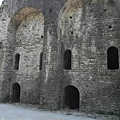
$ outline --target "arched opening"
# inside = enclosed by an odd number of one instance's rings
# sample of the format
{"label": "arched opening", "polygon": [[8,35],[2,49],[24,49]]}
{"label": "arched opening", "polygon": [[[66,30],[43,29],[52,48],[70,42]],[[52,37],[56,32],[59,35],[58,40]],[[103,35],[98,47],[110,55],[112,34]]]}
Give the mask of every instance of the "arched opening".
{"label": "arched opening", "polygon": [[107,63],[108,69],[119,69],[119,62],[118,49],[115,47],[110,47],[109,49],[108,47],[107,54]]}
{"label": "arched opening", "polygon": [[17,103],[15,102],[20,102],[20,93],[21,89],[19,84],[18,83],[14,83],[12,87],[12,102]]}
{"label": "arched opening", "polygon": [[70,50],[66,50],[64,54],[64,69],[69,69],[67,70],[71,69],[71,51]]}
{"label": "arched opening", "polygon": [[71,109],[78,109],[79,107],[79,92],[77,88],[73,86],[69,85],[71,86],[67,86],[64,91],[65,93],[65,106],[67,106]]}
{"label": "arched opening", "polygon": [[39,70],[42,70],[42,64],[43,52],[41,52],[40,57]]}
{"label": "arched opening", "polygon": [[[8,71],[11,71],[11,74],[14,74],[15,78],[14,76],[13,81],[15,81],[15,79],[19,79],[21,76],[17,73],[17,69],[20,69],[22,72],[24,69],[24,74],[27,75],[29,75],[28,65],[30,66],[31,70],[35,72],[30,72],[32,77],[33,75],[36,80],[38,76],[35,76],[34,75],[35,73],[36,75],[38,71],[35,71],[33,70],[36,69],[37,64],[38,66],[38,70],[39,70],[39,56],[40,52],[43,48],[43,38],[40,36],[44,34],[44,16],[41,10],[36,8],[31,7],[26,5],[27,6],[25,6],[17,11],[15,9],[14,13],[16,13],[12,15],[7,26],[6,41],[7,39],[6,45],[7,54],[6,52],[4,58],[5,60],[3,61],[7,61],[6,64],[6,70],[5,75],[9,77],[10,75]],[[4,82],[6,79],[6,77],[4,77],[4,78],[2,89],[4,90],[4,94],[3,99],[5,99],[9,96],[9,92],[8,92],[10,88],[9,82]],[[16,63],[18,63],[20,64],[16,65],[15,62],[15,54],[19,52],[20,56],[19,62],[16,61]],[[39,100],[35,97],[33,96],[38,96],[39,94],[40,93],[36,92],[32,95],[31,96],[34,102],[36,102]],[[38,89],[37,87],[32,90],[34,91],[38,91]],[[38,62],[36,62],[36,57],[34,57],[38,55]],[[12,98],[12,87],[11,89],[11,100]],[[38,85],[36,84],[38,83],[34,82],[34,86]],[[22,53],[22,56],[21,56],[20,51],[23,50]],[[14,71],[16,68],[16,72],[11,70],[12,67]],[[32,65],[28,64],[30,63],[32,63]],[[31,49],[28,47],[31,46]],[[5,88],[5,86],[9,86],[7,87]],[[4,87],[6,90],[5,92]],[[22,49],[24,49],[25,46],[25,50]],[[30,50],[30,52],[27,51]],[[11,51],[10,49],[11,47]],[[27,59],[26,57],[27,55]],[[16,67],[17,65],[18,67]],[[36,32],[33,32],[34,31]],[[11,64],[12,63],[14,64]],[[19,70],[18,71],[19,73]]]}
{"label": "arched opening", "polygon": [[19,66],[20,54],[17,53],[15,56],[15,64],[14,69],[17,70],[19,69]]}

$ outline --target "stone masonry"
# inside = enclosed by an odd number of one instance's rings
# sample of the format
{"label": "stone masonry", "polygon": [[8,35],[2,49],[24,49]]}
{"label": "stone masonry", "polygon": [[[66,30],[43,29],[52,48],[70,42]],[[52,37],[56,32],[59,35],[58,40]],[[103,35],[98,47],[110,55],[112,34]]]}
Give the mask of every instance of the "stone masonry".
{"label": "stone masonry", "polygon": [[81,111],[94,112],[120,113],[120,63],[119,65],[120,57],[120,0],[5,0],[0,8],[0,102],[19,102],[35,104],[39,104],[40,108],[49,109],[54,109],[54,110],[63,108],[78,109]]}

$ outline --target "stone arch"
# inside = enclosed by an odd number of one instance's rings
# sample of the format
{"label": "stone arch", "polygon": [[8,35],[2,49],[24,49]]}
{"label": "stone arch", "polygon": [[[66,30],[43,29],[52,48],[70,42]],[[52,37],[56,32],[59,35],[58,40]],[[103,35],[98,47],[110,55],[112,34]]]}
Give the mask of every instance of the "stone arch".
{"label": "stone arch", "polygon": [[[24,25],[23,23],[25,23],[25,21],[31,21],[36,17],[38,17],[38,20],[41,24],[41,29],[40,29],[41,31],[39,35],[40,40],[41,40],[40,42],[42,45],[40,46],[42,50],[43,48],[42,49],[43,46],[43,41],[44,27],[44,16],[41,11],[35,8],[31,7],[24,7],[22,8],[15,13],[12,17],[9,23],[7,31],[7,43],[6,47],[7,46],[6,50],[9,55],[11,58],[11,59],[9,58],[5,58],[7,62],[7,59],[10,59],[11,61],[10,60],[8,64],[8,61],[7,63],[9,67],[8,69],[11,69],[9,70],[10,72],[12,67],[11,68],[10,64],[12,65],[13,55],[15,51],[15,48],[17,46],[18,46],[22,45],[22,41],[21,43],[22,40],[24,41],[24,38],[21,40],[17,37],[15,36],[19,33],[17,32],[19,27],[21,24]],[[20,50],[19,50],[17,51],[16,52],[18,52],[19,54]],[[20,30],[19,34],[21,32]]]}
{"label": "stone arch", "polygon": [[108,48],[107,51],[107,63],[108,69],[119,69],[119,61],[118,48],[117,48],[113,46],[112,46]]}
{"label": "stone arch", "polygon": [[64,93],[64,100],[65,106],[67,106],[71,109],[78,109],[79,107],[79,99],[80,95],[79,94],[79,90],[74,86],[70,85],[66,87],[65,86]]}
{"label": "stone arch", "polygon": [[[79,24],[73,24],[76,22],[77,23],[78,21],[77,20],[80,19],[81,19],[83,4],[83,0],[67,0],[62,7],[62,9],[60,11],[58,17],[59,15],[58,20],[58,25],[61,30],[62,33],[63,35],[66,30],[66,27],[68,27],[72,25],[74,25],[74,27],[78,27],[77,26],[75,26]],[[70,21],[74,19],[75,21],[74,22],[74,23]],[[78,16],[76,17],[79,19],[75,20],[75,17]]]}
{"label": "stone arch", "polygon": [[17,83],[13,83],[12,88],[12,102],[17,103],[15,102],[20,102],[20,96],[21,88],[19,84]]}
{"label": "stone arch", "polygon": [[[82,41],[83,35],[82,24],[81,19],[82,21],[83,4],[83,0],[66,0],[66,1],[62,7],[60,11],[58,17],[59,15],[58,22],[58,28],[60,33],[60,37],[59,39],[61,43],[64,48],[64,49],[68,49],[68,48],[72,50],[73,54],[74,52],[75,50],[75,54],[72,56],[73,60],[77,58],[73,58],[77,56],[75,55],[80,55],[80,51],[82,51]],[[72,66],[73,70],[75,66],[75,64],[76,63],[72,62]],[[80,48],[79,53],[78,52],[78,47]],[[78,60],[76,60],[77,62],[78,65]]]}
{"label": "stone arch", "polygon": [[35,8],[31,7],[24,7],[22,8],[15,13],[11,19],[9,23],[7,37],[9,44],[9,45],[13,45],[15,41],[15,35],[17,30],[19,26],[23,20],[28,20],[32,19],[36,16],[39,15],[40,19],[40,21],[44,26],[44,16],[41,11]]}
{"label": "stone arch", "polygon": [[61,22],[65,23],[63,22],[65,22],[65,18],[69,16],[69,17],[73,17],[72,16],[76,10],[79,10],[77,9],[82,8],[83,4],[83,0],[67,0],[66,2],[65,0],[64,6],[63,4],[61,11],[60,9],[59,18],[60,21],[58,21],[62,24]]}
{"label": "stone arch", "polygon": [[[43,46],[44,38],[43,40],[44,32],[44,16],[41,11],[35,8],[31,7],[24,7],[17,11],[12,17],[9,23],[7,31],[7,44],[6,51],[7,55],[5,57],[7,69],[6,67],[6,76],[12,77],[11,76],[11,74],[15,74],[16,78],[17,81],[17,79],[19,80],[21,76],[24,80],[25,75],[22,76],[18,75],[22,73],[23,69],[25,69],[24,75],[25,74],[29,75],[29,71],[27,66],[27,62],[25,62],[26,55],[30,62],[28,62],[34,64],[30,66],[31,71],[32,76],[34,76],[33,79],[37,81],[37,79],[35,79],[39,76],[35,76],[39,70],[39,51],[43,51]],[[19,53],[22,61],[20,62],[19,66],[22,66],[17,75],[17,73],[11,68],[14,68],[14,62],[13,64],[14,55],[15,53]],[[37,92],[33,95],[36,96],[36,97],[31,96],[31,99],[33,99],[37,97],[39,96],[39,92]],[[26,39],[26,34],[23,29],[23,28],[25,29],[30,37]],[[28,26],[25,26],[26,23],[29,23],[29,25],[32,23],[35,25],[31,27]],[[31,33],[34,34],[34,38],[31,39]],[[36,82],[34,82],[35,87],[37,85],[39,84]],[[38,91],[37,87],[33,89],[36,91]],[[10,88],[8,82],[8,92]],[[37,32],[35,32],[35,30],[37,26]],[[30,31],[26,28],[30,28],[31,31],[29,32]],[[5,93],[8,95],[9,93],[10,92]],[[33,100],[36,102],[37,100],[38,99]],[[32,88],[31,86],[31,92],[32,90],[33,86]],[[32,56],[32,57],[29,56],[33,55]],[[7,72],[10,71],[10,73]],[[15,81],[15,80],[16,79],[12,80]],[[37,70],[36,68],[37,65]],[[34,72],[32,72],[33,71],[34,69]],[[40,29],[40,33],[39,31]],[[24,31],[24,35],[23,33]],[[26,44],[27,42],[27,46]],[[32,43],[33,42],[35,43]],[[31,46],[33,47],[30,47]],[[29,51],[31,52],[28,52]],[[31,83],[32,85],[32,82]]]}
{"label": "stone arch", "polygon": [[[15,13],[11,19],[8,26],[7,37],[7,42],[8,40],[7,45],[8,43],[6,50],[7,48],[8,53],[11,58],[10,61],[11,59],[10,63],[6,62],[9,64],[13,65],[15,64],[12,64],[13,56],[14,52],[15,54],[16,52],[22,54],[20,53],[21,49],[20,51],[21,47],[19,50],[18,48],[23,45],[24,45],[24,47],[27,40],[27,43],[31,42],[30,44],[32,45],[36,43],[39,43],[39,45],[37,45],[36,44],[38,50],[36,51],[42,51],[43,47],[43,43],[44,29],[44,16],[41,11],[35,8],[31,7],[24,7],[22,8]],[[37,32],[34,36],[33,40],[32,41],[31,36],[30,37],[30,38],[26,40],[26,38],[25,34],[27,33],[24,33],[23,35],[24,30],[21,29],[22,27],[26,29],[26,32],[30,35],[31,35],[31,32],[30,34],[28,30],[27,32],[27,27],[28,29],[29,27],[31,31],[33,36],[34,33],[32,31],[37,28]],[[32,23],[35,25],[30,28],[28,25],[28,27],[25,26],[26,22],[32,22],[30,23],[34,22]],[[9,65],[7,66],[9,66],[8,70],[9,69],[14,68]],[[37,22],[37,21],[39,21],[39,26]],[[5,58],[6,60],[9,58]],[[35,19],[36,21],[33,20]],[[39,62],[39,57],[38,60]],[[24,48],[23,46],[22,48]],[[9,71],[11,71],[10,69]]]}

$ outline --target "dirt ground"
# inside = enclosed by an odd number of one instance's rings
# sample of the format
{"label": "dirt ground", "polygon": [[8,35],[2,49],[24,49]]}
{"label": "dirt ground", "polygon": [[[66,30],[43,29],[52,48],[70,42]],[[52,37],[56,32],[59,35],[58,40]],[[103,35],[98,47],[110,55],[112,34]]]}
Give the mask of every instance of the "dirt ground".
{"label": "dirt ground", "polygon": [[2,104],[1,102],[0,107],[0,120],[34,120],[32,119],[37,120],[120,120],[120,119],[118,116],[110,115],[106,115],[96,114],[94,113],[95,114],[90,114],[79,112],[80,111],[66,109],[58,111],[47,111],[40,109],[38,105],[24,104],[19,103],[13,104]]}

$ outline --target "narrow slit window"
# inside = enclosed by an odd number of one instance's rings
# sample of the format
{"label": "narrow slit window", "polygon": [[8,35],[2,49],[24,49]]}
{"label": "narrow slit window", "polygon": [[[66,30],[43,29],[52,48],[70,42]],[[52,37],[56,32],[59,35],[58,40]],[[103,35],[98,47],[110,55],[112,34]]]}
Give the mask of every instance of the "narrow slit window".
{"label": "narrow slit window", "polygon": [[64,54],[64,69],[66,69],[70,70],[71,68],[71,51],[70,50],[66,50]]}
{"label": "narrow slit window", "polygon": [[15,70],[19,70],[19,64],[20,58],[20,54],[17,53],[15,56],[15,64],[14,68]]}
{"label": "narrow slit window", "polygon": [[39,70],[42,70],[42,62],[43,56],[43,52],[41,52],[40,55],[40,61],[39,66]]}
{"label": "narrow slit window", "polygon": [[109,49],[108,47],[107,54],[107,63],[108,69],[114,69],[112,70],[116,69],[119,69],[119,60],[118,49],[115,47],[110,47]]}

